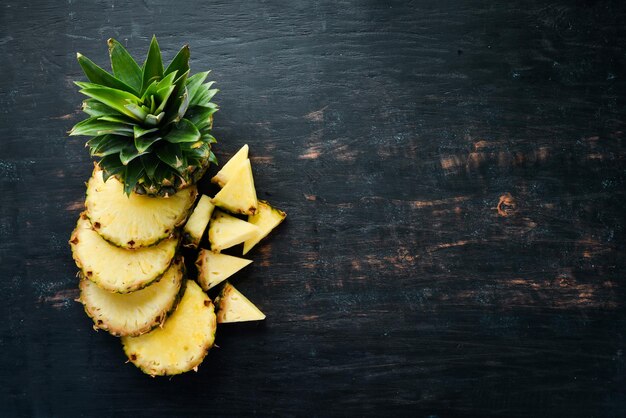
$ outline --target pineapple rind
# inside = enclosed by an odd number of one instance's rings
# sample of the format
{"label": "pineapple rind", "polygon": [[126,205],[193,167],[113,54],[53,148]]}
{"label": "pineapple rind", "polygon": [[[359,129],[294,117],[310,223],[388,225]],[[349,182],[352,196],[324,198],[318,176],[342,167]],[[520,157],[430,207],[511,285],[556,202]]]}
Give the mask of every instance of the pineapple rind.
{"label": "pineapple rind", "polygon": [[216,299],[216,305],[218,310],[217,315],[217,324],[263,320],[267,317],[248,299],[231,284],[227,281]]}
{"label": "pineapple rind", "polygon": [[175,255],[178,245],[178,238],[174,236],[161,242],[155,246],[130,250],[114,246],[104,239],[95,231],[84,211],[80,216],[69,242],[76,265],[80,268],[84,276],[95,283],[104,290],[120,293],[128,293],[141,289],[158,279],[166,271]]}
{"label": "pineapple rind", "polygon": [[285,220],[287,214],[281,210],[271,206],[267,201],[259,200],[258,205],[258,209],[256,213],[248,217],[248,222],[258,226],[259,228],[259,233],[254,237],[244,242],[243,251],[243,255],[247,254],[255,245],[268,235],[275,228]]}
{"label": "pineapple rind", "polygon": [[198,281],[201,287],[206,291],[214,287],[253,262],[249,260],[224,254],[213,252],[205,249],[201,249],[195,264],[196,264],[198,272]]}
{"label": "pineapple rind", "polygon": [[208,236],[212,251],[218,252],[241,243],[253,237],[257,234],[258,230],[257,226],[227,214],[219,210],[215,210],[209,228]]}
{"label": "pineapple rind", "polygon": [[183,281],[185,276],[184,263],[181,259],[175,259],[168,269],[158,281],[140,290],[125,294],[114,293],[103,290],[91,281],[83,277],[79,285],[81,292],[79,300],[84,306],[85,313],[94,321],[94,329],[102,329],[115,336],[138,336],[150,331],[164,322],[167,317],[176,307],[184,291]]}
{"label": "pineapple rind", "polygon": [[157,328],[150,332],[137,337],[122,337],[121,341],[125,352],[131,362],[145,373],[152,376],[163,375],[175,375],[195,369],[199,366],[214,343],[217,322],[213,303],[195,282],[188,280],[186,284],[186,290],[176,309],[164,323],[162,327]]}
{"label": "pineapple rind", "polygon": [[218,184],[221,187],[225,187],[224,186],[237,170],[243,161],[245,161],[248,157],[249,146],[246,143],[242,148],[235,153],[229,160],[211,180],[211,182]]}
{"label": "pineapple rind", "polygon": [[192,213],[189,217],[183,229],[183,242],[185,247],[197,248],[198,245],[210,220],[215,206],[211,202],[211,198],[205,195],[202,195]]}
{"label": "pineapple rind", "polygon": [[87,185],[86,212],[95,229],[104,239],[117,246],[125,248],[139,248],[155,245],[172,235],[176,227],[184,223],[197,195],[197,188],[193,186],[183,189],[172,196],[165,198],[138,195],[134,193],[127,197],[123,192],[123,186],[116,178],[109,178],[105,184],[102,171],[96,167]]}
{"label": "pineapple rind", "polygon": [[256,212],[258,204],[250,160],[246,159],[240,165],[225,185],[215,196],[212,201],[217,206],[235,214],[252,215]]}

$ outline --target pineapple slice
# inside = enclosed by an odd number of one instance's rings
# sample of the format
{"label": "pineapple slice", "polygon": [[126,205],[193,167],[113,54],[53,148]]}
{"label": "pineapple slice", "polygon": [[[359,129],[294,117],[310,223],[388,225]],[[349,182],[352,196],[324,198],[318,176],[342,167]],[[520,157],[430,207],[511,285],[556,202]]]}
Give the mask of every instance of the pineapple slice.
{"label": "pineapple slice", "polygon": [[221,190],[216,195],[212,200],[215,205],[236,214],[252,215],[256,212],[258,203],[255,189],[250,160],[246,159],[237,169],[229,180]]}
{"label": "pineapple slice", "polygon": [[226,282],[217,299],[216,304],[218,308],[217,319],[217,323],[227,323],[252,321],[263,320],[267,317],[251,302],[233,286],[228,282]]}
{"label": "pineapple slice", "polygon": [[81,292],[79,301],[84,304],[85,313],[94,320],[95,328],[99,328],[107,331],[115,336],[137,336],[145,333],[162,324],[168,314],[175,308],[181,293],[184,274],[184,264],[181,259],[176,259],[158,282],[135,292],[126,294],[112,293],[102,289],[90,280],[83,278],[79,285]]}
{"label": "pineapple slice", "polygon": [[243,161],[248,158],[248,145],[246,144],[233,156],[211,180],[211,182],[218,184],[222,188],[234,174],[237,170]]}
{"label": "pineapple slice", "polygon": [[122,337],[123,348],[130,361],[145,373],[153,376],[160,375],[174,375],[197,369],[214,342],[216,329],[216,318],[213,304],[210,299],[194,281],[188,280],[186,284],[186,290],[176,310],[168,318],[161,327],[137,337]]}
{"label": "pineapple slice", "polygon": [[278,209],[271,206],[268,202],[259,200],[258,205],[258,211],[253,215],[248,217],[248,222],[258,226],[259,230],[258,234],[254,237],[244,242],[243,251],[244,255],[262,239],[264,238],[285,219],[286,213]]}
{"label": "pineapple slice", "polygon": [[214,206],[211,202],[210,196],[202,195],[197,204],[196,207],[184,227],[184,242],[186,247],[197,248],[197,247],[208,224],[214,209]]}
{"label": "pineapple slice", "polygon": [[81,213],[76,227],[71,236],[70,243],[74,260],[86,278],[92,281],[103,289],[111,292],[126,293],[141,289],[160,277],[169,266],[175,254],[178,242],[178,238],[171,238],[161,241],[158,245],[132,250],[117,247],[106,241],[95,231],[85,213]]}
{"label": "pineapple slice", "polygon": [[219,253],[215,253],[205,249],[201,249],[197,258],[196,265],[198,269],[198,280],[202,288],[206,291],[212,288],[251,263],[253,261]]}
{"label": "pineapple slice", "polygon": [[259,227],[218,210],[215,210],[213,216],[209,229],[208,235],[212,250],[216,252],[226,249],[241,243],[257,235]]}
{"label": "pineapple slice", "polygon": [[115,245],[127,248],[137,248],[153,245],[171,235],[176,227],[184,222],[197,194],[197,190],[195,186],[188,187],[169,197],[152,197],[133,193],[129,196],[125,195],[123,189],[123,184],[113,177],[103,182],[103,172],[97,167],[87,185],[87,197],[85,202],[87,213],[94,227],[102,237]]}

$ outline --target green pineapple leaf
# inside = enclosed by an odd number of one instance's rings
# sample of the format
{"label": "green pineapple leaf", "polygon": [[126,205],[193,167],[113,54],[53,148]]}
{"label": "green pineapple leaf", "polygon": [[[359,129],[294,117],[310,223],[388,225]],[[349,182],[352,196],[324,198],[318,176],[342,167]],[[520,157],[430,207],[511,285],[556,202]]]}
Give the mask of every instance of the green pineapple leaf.
{"label": "green pineapple leaf", "polygon": [[156,154],[161,161],[167,165],[178,171],[182,169],[186,164],[186,159],[179,144],[170,143],[170,142],[163,141],[160,145],[156,150]]}
{"label": "green pineapple leaf", "polygon": [[126,108],[125,104],[135,104],[139,103],[139,99],[132,94],[124,91],[105,87],[93,87],[91,88],[83,88],[80,92],[85,95],[95,99],[123,114],[135,119],[142,121],[132,112]]}
{"label": "green pineapple leaf", "polygon": [[83,101],[82,110],[86,113],[91,116],[96,116],[115,115],[119,113],[115,110],[94,99],[87,99]]}
{"label": "green pineapple leaf", "polygon": [[209,161],[216,165],[218,165],[218,160],[214,153],[211,150],[210,152]]}
{"label": "green pineapple leaf", "polygon": [[124,193],[129,196],[133,190],[138,181],[144,174],[144,169],[142,164],[138,159],[133,163],[126,166],[124,178],[125,178],[124,189]]}
{"label": "green pineapple leaf", "polygon": [[195,107],[192,112],[191,110],[187,116],[187,117],[199,130],[203,130],[205,127],[209,127],[211,124],[213,112],[214,113],[218,110],[216,109],[201,107]]}
{"label": "green pineapple leaf", "polygon": [[106,182],[111,176],[118,175],[123,172],[124,172],[126,167],[120,162],[119,154],[112,154],[104,157],[99,161],[99,165],[103,170],[103,181]]}
{"label": "green pineapple leaf", "polygon": [[166,70],[164,71],[164,75],[167,75],[177,70],[179,75],[189,71],[189,67],[190,51],[188,45],[184,45],[171,62],[168,66]]}
{"label": "green pineapple leaf", "polygon": [[207,84],[200,86],[197,91],[190,103],[191,106],[203,106],[210,101],[213,97],[218,91],[218,89],[209,89],[207,86],[208,82]]}
{"label": "green pineapple leaf", "polygon": [[160,136],[143,136],[139,137],[134,138],[134,145],[137,150],[141,153],[145,153],[153,144],[162,139]]}
{"label": "green pineapple leaf", "polygon": [[119,157],[122,164],[127,165],[132,161],[143,154],[143,153],[138,150],[133,142],[131,142],[126,144],[124,148],[120,152]]}
{"label": "green pineapple leaf", "polygon": [[143,108],[145,107],[134,103],[130,103],[125,105],[124,104],[124,108],[128,110],[133,116],[136,119],[140,121],[144,121],[149,113]]}
{"label": "green pineapple leaf", "polygon": [[187,89],[189,93],[190,97],[194,97],[198,89],[202,84],[207,77],[210,71],[198,73],[192,76],[187,79]]}
{"label": "green pineapple leaf", "polygon": [[112,70],[116,78],[120,80],[132,88],[134,93],[141,91],[142,83],[142,70],[125,48],[117,41],[112,38],[108,40],[109,52]]}
{"label": "green pineapple leaf", "polygon": [[171,143],[192,142],[197,142],[200,138],[200,132],[193,123],[186,119],[182,119],[181,121],[176,124],[170,132],[163,138],[167,141]]}
{"label": "green pineapple leaf", "polygon": [[156,80],[160,80],[163,75],[163,66],[160,48],[155,36],[153,36],[150,46],[148,54],[143,66],[142,83],[142,92],[149,86],[152,81]]}
{"label": "green pineapple leaf", "polygon": [[86,76],[92,83],[103,86],[126,91],[133,91],[130,87],[109,73],[98,66],[86,57],[79,53],[77,55],[77,59]]}
{"label": "green pineapple leaf", "polygon": [[160,105],[155,109],[154,113],[159,114],[157,113],[163,112],[170,96],[175,89],[177,87],[173,85],[169,86],[167,86],[158,91],[156,96],[160,101]]}
{"label": "green pineapple leaf", "polygon": [[140,157],[146,173],[150,179],[154,179],[156,171],[161,161],[153,154],[145,154]]}
{"label": "green pineapple leaf", "polygon": [[178,122],[182,119],[186,112],[188,108],[190,103],[188,91],[185,89],[181,97],[180,105],[176,116],[174,119],[174,122]]}
{"label": "green pineapple leaf", "polygon": [[158,131],[158,128],[156,128],[146,129],[140,126],[136,125],[134,127],[134,138],[136,139],[148,134]]}
{"label": "green pineapple leaf", "polygon": [[72,136],[82,135],[93,136],[108,134],[118,134],[123,135],[133,130],[126,125],[127,124],[107,121],[102,121],[97,117],[91,117],[76,124],[69,133]]}
{"label": "green pineapple leaf", "polygon": [[127,145],[128,141],[126,137],[114,135],[103,135],[95,138],[102,138],[96,143],[95,141],[92,145],[91,140],[89,144],[91,151],[91,156],[104,157],[114,154],[119,154],[123,148]]}
{"label": "green pineapple leaf", "polygon": [[105,115],[98,117],[99,120],[120,123],[135,126],[137,122],[132,120],[129,120],[129,118],[125,116],[117,114],[118,115]]}

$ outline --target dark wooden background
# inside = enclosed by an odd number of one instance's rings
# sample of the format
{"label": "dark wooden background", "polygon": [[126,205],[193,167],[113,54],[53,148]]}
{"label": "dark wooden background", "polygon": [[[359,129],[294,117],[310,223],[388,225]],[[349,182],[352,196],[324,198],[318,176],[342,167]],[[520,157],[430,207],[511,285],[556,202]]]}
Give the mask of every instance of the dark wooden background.
{"label": "dark wooden background", "polygon": [[[7,1],[0,5],[0,411],[1,417],[298,415],[570,417],[626,417],[625,306],[626,8],[621,1],[302,1],[284,2],[58,1]],[[77,50],[101,64],[107,64],[106,38],[115,36],[134,54],[142,57],[154,32],[168,60],[186,42],[192,47],[192,72],[210,69],[221,90],[215,128],[221,160],[249,142],[259,194],[288,212],[288,220],[277,234],[251,254],[255,263],[234,281],[269,316],[264,324],[219,328],[216,347],[197,372],[165,380],[146,377],[126,361],[117,339],[94,331],[75,298],[77,280],[67,241],[79,213],[91,164],[83,139],[67,138],[66,131],[82,117],[75,80],[83,77],[74,56]]]}

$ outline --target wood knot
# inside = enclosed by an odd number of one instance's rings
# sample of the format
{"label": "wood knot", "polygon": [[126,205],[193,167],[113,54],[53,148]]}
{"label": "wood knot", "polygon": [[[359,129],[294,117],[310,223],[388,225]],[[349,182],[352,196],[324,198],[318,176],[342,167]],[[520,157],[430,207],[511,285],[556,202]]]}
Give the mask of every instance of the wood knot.
{"label": "wood knot", "polygon": [[516,212],[516,202],[510,193],[506,193],[501,195],[497,206],[497,210],[499,215],[504,217],[508,217]]}

